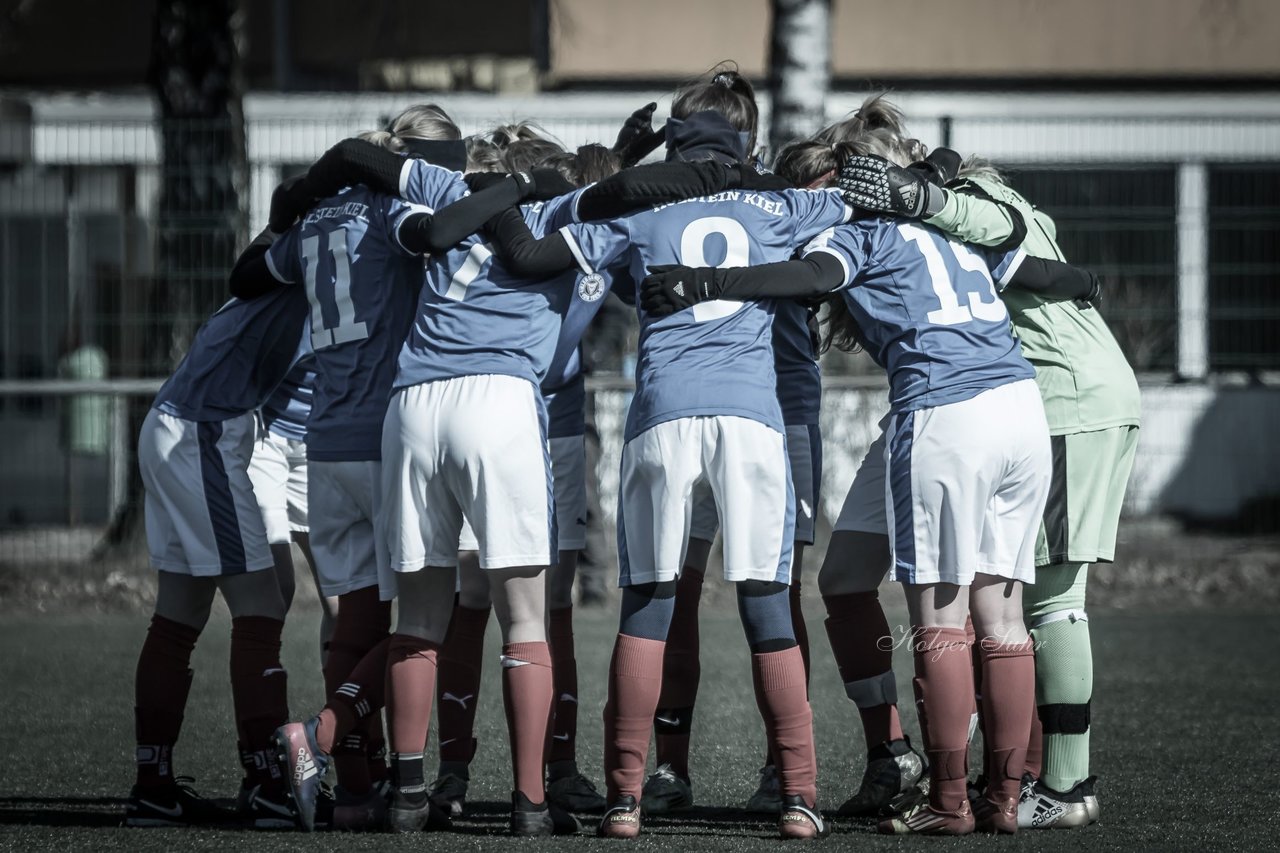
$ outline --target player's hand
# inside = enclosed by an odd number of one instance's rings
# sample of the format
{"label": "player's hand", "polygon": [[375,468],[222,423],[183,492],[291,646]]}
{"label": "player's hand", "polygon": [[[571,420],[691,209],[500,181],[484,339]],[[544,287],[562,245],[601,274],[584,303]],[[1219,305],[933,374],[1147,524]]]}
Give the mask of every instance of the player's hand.
{"label": "player's hand", "polygon": [[652,119],[657,107],[656,102],[651,102],[633,113],[624,123],[612,148],[613,152],[619,156],[623,167],[633,166],[664,143],[664,133],[655,131],[652,126]]}
{"label": "player's hand", "polygon": [[574,192],[577,188],[557,170],[552,168],[540,168],[532,170],[531,174],[534,185],[533,194],[528,197],[532,200],[549,200],[568,193]]}
{"label": "player's hand", "polygon": [[[842,166],[837,179],[837,185],[847,203],[867,211],[915,219],[923,218],[928,208],[930,184],[924,177],[910,170],[900,167],[881,157],[870,155],[859,155],[851,158]],[[941,188],[934,188],[941,198]]]}
{"label": "player's hand", "polygon": [[316,201],[304,174],[285,179],[273,191],[269,213],[268,228],[278,235],[289,229],[312,205]]}
{"label": "player's hand", "polygon": [[477,193],[496,185],[507,178],[505,172],[475,172],[464,174],[463,179],[472,193]]}
{"label": "player's hand", "polygon": [[910,170],[915,171],[931,183],[940,186],[944,186],[957,177],[962,161],[960,154],[952,149],[941,147],[932,150],[925,159],[914,163],[910,166]]}
{"label": "player's hand", "polygon": [[1100,307],[1102,300],[1102,280],[1095,274],[1089,271],[1089,276],[1092,282],[1092,286],[1089,293],[1083,297],[1074,300],[1075,305],[1081,310],[1095,309]]}
{"label": "player's hand", "polygon": [[742,163],[729,167],[729,171],[737,174],[730,182],[731,188],[738,188],[759,191],[777,191],[789,189],[794,189],[794,184],[778,175],[770,172],[760,172],[752,165],[748,163]]}
{"label": "player's hand", "polygon": [[720,291],[714,277],[715,268],[694,268],[678,265],[656,265],[647,267],[649,274],[642,282],[640,288],[640,306],[646,313],[656,316],[667,316],[701,302],[717,299]]}

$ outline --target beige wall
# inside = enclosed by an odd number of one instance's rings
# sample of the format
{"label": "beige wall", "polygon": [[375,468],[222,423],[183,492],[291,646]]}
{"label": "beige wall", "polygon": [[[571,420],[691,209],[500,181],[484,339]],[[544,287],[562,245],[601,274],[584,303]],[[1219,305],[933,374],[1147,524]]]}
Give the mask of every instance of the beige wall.
{"label": "beige wall", "polygon": [[[837,77],[903,77],[1040,78],[1048,76],[1101,77],[1280,77],[1280,0],[833,0],[833,65]],[[552,78],[565,80],[584,79],[672,78],[695,75],[723,59],[734,58],[747,74],[764,73],[768,45],[769,0],[552,0]]]}

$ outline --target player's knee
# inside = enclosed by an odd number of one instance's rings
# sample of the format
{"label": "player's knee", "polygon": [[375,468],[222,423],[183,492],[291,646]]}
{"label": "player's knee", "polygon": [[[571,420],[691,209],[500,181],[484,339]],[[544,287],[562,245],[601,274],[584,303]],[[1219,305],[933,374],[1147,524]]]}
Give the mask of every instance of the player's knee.
{"label": "player's knee", "polygon": [[655,640],[666,641],[675,607],[677,581],[672,581],[637,584],[623,588],[619,632],[628,636]]}
{"label": "player's knee", "polygon": [[1038,567],[1036,573],[1036,583],[1025,587],[1023,591],[1023,614],[1029,626],[1038,619],[1055,612],[1071,610],[1083,611],[1086,603],[1086,587],[1088,564],[1073,563]]}
{"label": "player's knee", "polygon": [[739,610],[748,643],[754,654],[785,650],[796,644],[791,615],[789,585],[778,582],[750,580],[738,582],[736,586]]}
{"label": "player's knee", "polygon": [[818,586],[822,595],[831,596],[874,591],[879,587],[890,567],[891,559],[888,537],[884,535],[853,531],[837,531],[832,538],[818,576]]}

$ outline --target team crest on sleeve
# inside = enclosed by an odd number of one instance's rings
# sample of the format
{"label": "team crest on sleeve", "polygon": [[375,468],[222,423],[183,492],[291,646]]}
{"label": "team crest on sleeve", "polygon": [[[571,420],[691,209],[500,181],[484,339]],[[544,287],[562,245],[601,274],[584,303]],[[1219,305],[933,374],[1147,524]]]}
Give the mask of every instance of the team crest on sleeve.
{"label": "team crest on sleeve", "polygon": [[603,276],[598,273],[590,273],[580,278],[577,287],[577,294],[580,299],[586,302],[596,302],[605,295],[605,285]]}

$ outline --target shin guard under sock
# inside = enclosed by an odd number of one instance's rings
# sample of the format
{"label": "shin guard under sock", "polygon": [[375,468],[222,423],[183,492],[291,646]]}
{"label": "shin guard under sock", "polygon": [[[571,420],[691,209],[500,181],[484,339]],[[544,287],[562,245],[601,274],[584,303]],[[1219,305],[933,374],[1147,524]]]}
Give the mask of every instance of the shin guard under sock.
{"label": "shin guard under sock", "polygon": [[700,681],[700,651],[699,608],[704,578],[701,573],[685,569],[677,581],[675,606],[666,642],[662,669],[663,675],[660,695],[653,723],[656,741],[656,759],[658,764],[668,764],[676,775],[683,779],[689,779],[689,751],[692,716]]}
{"label": "shin guard under sock", "polygon": [[502,650],[503,694],[513,766],[513,789],[522,794],[533,804],[545,802],[544,780],[546,736],[554,693],[551,654],[546,642],[506,643]]}
{"label": "shin guard under sock", "polygon": [[984,683],[982,698],[984,727],[984,741],[986,745],[988,793],[994,800],[1017,801],[1020,793],[1021,779],[1026,759],[1026,745],[1030,734],[1034,688],[1033,648],[1030,639],[1019,643],[997,643],[988,637],[978,644]]}
{"label": "shin guard under sock", "polygon": [[548,764],[575,761],[578,702],[578,682],[573,630],[573,607],[550,609],[548,638],[551,652],[554,687],[554,700],[546,752]]}
{"label": "shin guard under sock", "polygon": [[426,744],[436,680],[438,644],[410,635],[396,633],[390,638],[387,655],[386,697],[387,723],[390,735],[393,781],[401,791],[411,794],[426,791],[423,779],[422,759]]}
{"label": "shin guard under sock", "polygon": [[605,736],[604,741],[604,767],[607,785],[607,799],[611,804],[623,796],[631,796],[640,801],[649,746],[649,736],[662,687],[662,676],[665,642],[618,634],[609,670],[608,698],[604,711]]}
{"label": "shin guard under sock", "polygon": [[440,652],[440,667],[437,688],[440,758],[441,764],[468,765],[475,750],[474,728],[483,668],[484,639],[492,608],[477,609],[455,605],[449,629]]}
{"label": "shin guard under sock", "polygon": [[152,619],[138,659],[135,680],[135,717],[137,784],[142,786],[168,784],[173,778],[171,754],[180,732],[192,678],[190,658],[200,632],[196,628],[156,615]]}
{"label": "shin guard under sock", "polygon": [[752,668],[757,704],[764,720],[769,743],[769,750],[779,774],[780,785],[783,795],[799,795],[810,808],[816,806],[816,757],[813,736],[811,708],[808,701],[803,659],[799,647],[795,646],[786,650],[752,655]]}
{"label": "shin guard under sock", "polygon": [[897,707],[897,688],[892,666],[893,637],[876,591],[868,592],[829,596],[822,598],[828,614],[825,625],[836,662],[847,694],[857,707],[862,721],[866,746],[868,750],[887,742],[904,738]]}
{"label": "shin guard under sock", "polygon": [[230,655],[230,679],[242,760],[250,782],[269,792],[281,790],[283,781],[271,741],[276,729],[288,721],[287,675],[280,661],[281,637],[284,621],[260,616],[245,616],[232,619]]}
{"label": "shin guard under sock", "polygon": [[930,803],[937,810],[950,812],[958,811],[967,799],[967,735],[973,700],[973,673],[966,634],[963,628],[926,627],[917,630],[914,656],[916,676],[913,683],[920,711],[922,731],[930,764]]}

